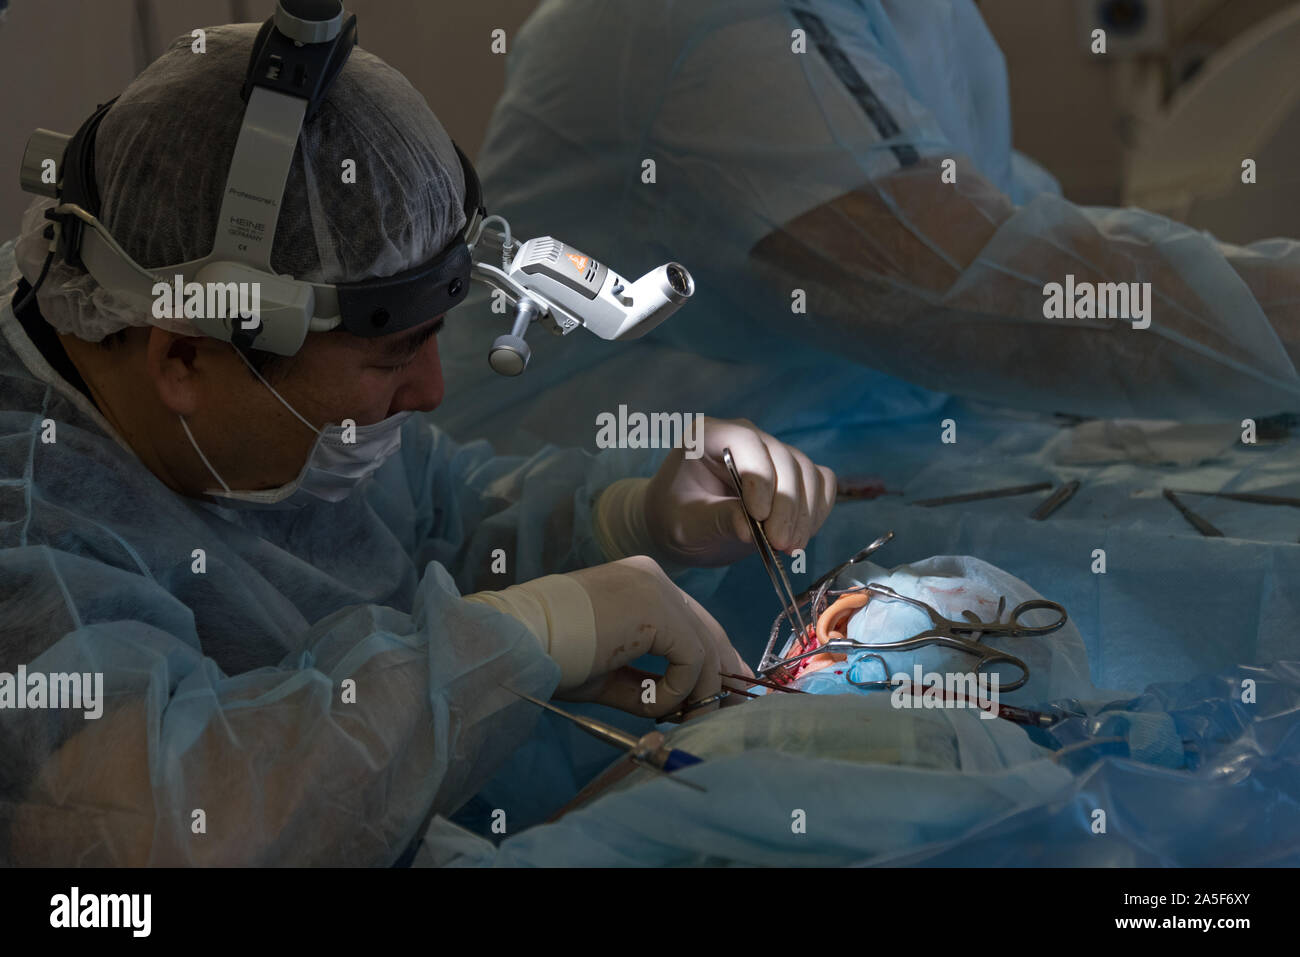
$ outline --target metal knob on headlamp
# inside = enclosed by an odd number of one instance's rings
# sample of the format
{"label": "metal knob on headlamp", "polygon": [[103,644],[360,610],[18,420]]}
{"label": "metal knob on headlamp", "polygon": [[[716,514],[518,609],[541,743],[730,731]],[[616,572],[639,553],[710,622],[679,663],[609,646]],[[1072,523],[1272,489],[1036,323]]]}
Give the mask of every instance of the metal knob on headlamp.
{"label": "metal knob on headlamp", "polygon": [[305,44],[329,42],[339,35],[343,25],[344,11],[341,0],[278,0],[274,16],[275,27],[278,31],[296,42]]}
{"label": "metal knob on headlamp", "polygon": [[489,364],[499,375],[516,376],[524,371],[531,357],[531,349],[523,339],[530,324],[540,318],[546,312],[546,307],[539,304],[532,299],[524,298],[517,303],[514,325],[510,334],[502,335],[496,338],[489,353]]}
{"label": "metal knob on headlamp", "polygon": [[[59,165],[72,136],[40,128],[29,137],[20,168],[20,186],[26,192],[51,198],[59,198]],[[52,168],[55,175],[49,175]]]}

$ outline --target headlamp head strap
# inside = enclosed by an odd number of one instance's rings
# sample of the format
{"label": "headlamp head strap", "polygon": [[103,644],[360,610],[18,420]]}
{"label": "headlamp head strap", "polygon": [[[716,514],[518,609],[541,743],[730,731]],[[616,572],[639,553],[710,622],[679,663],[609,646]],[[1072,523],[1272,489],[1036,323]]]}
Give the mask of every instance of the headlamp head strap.
{"label": "headlamp head strap", "polygon": [[[67,144],[59,165],[62,175],[59,202],[76,204],[98,218],[100,202],[95,175],[95,137],[100,124],[118,98],[115,97],[99,107],[82,125]],[[80,254],[83,225],[82,221],[71,215],[59,216],[50,212],[47,217],[60,223],[58,248],[61,258],[70,265],[80,269],[86,268]]]}
{"label": "headlamp head strap", "polygon": [[[317,21],[325,30],[305,35],[325,37],[321,40],[303,41],[278,30],[277,17],[267,18],[255,41],[241,95],[248,103],[231,162],[211,254],[213,258],[247,264],[271,273],[270,256],[285,187],[302,126],[317,110],[357,42],[355,14],[343,21],[340,3],[337,18]],[[300,11],[325,15],[327,10]]]}

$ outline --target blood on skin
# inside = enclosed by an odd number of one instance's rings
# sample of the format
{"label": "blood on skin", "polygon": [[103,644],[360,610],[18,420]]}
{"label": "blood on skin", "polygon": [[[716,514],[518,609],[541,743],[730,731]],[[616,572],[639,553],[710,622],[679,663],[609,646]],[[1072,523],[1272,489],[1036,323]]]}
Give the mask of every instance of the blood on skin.
{"label": "blood on skin", "polygon": [[[845,639],[848,620],[858,611],[867,605],[870,597],[865,591],[842,596],[825,610],[814,625],[809,625],[806,633],[797,639],[790,653],[791,656],[805,653],[825,644],[831,639]],[[840,653],[826,653],[809,656],[787,667],[772,677],[778,684],[787,685],[803,677],[847,660],[847,655]]]}

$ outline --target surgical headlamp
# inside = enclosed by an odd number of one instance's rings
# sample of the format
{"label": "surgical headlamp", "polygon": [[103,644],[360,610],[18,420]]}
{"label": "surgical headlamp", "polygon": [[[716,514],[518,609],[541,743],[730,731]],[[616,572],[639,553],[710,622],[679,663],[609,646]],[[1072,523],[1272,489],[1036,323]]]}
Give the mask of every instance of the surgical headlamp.
{"label": "surgical headlamp", "polygon": [[[516,244],[504,219],[485,216],[479,179],[467,156],[455,145],[465,180],[465,228],[432,260],[391,276],[348,283],[312,283],[273,273],[270,258],[283,193],[300,132],[313,118],[357,42],[356,15],[345,14],[340,0],[279,0],[274,15],[263,24],[255,41],[241,95],[247,105],[233,155],[211,252],[202,258],[165,267],[143,268],[118,244],[102,221],[94,171],[95,133],[117,98],[99,107],[72,137],[39,128],[28,141],[19,178],[23,190],[59,200],[46,215],[54,224],[52,247],[71,266],[86,269],[100,285],[148,305],[155,285],[182,276],[186,283],[258,283],[261,311],[255,316],[202,316],[189,319],[207,336],[282,355],[296,354],[309,332],[342,328],[360,337],[386,336],[420,325],[462,303],[473,279],[500,290],[515,307],[513,332],[497,338],[489,357],[494,370],[513,376],[523,371],[530,354],[522,336],[534,320],[562,336],[581,326],[604,339],[634,339],[658,325],[694,293],[694,283],[685,268],[672,262],[630,284],[604,265],[548,236]],[[500,267],[474,260],[474,251],[489,219],[501,221],[503,238]]]}

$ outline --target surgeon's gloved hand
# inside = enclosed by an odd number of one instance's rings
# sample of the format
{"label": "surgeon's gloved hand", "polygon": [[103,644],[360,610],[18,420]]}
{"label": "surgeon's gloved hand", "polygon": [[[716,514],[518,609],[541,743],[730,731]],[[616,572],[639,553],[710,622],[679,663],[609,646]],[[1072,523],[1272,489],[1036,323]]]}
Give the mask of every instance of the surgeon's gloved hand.
{"label": "surgeon's gloved hand", "polygon": [[611,559],[644,552],[669,565],[720,566],[739,560],[752,552],[754,545],[740,502],[723,461],[723,450],[729,447],[742,480],[745,505],[762,526],[773,548],[789,552],[804,546],[824,522],[835,502],[836,476],[829,468],[816,465],[797,449],[778,441],[746,420],[703,419],[702,457],[688,460],[683,449],[675,448],[652,479],[629,479],[613,484],[602,494],[596,505],[596,532],[606,553]]}
{"label": "surgeon's gloved hand", "polygon": [[[723,690],[720,672],[752,675],[718,623],[692,598],[675,586],[656,562],[642,555],[561,575],[548,576],[498,592],[481,592],[465,598],[486,603],[524,622],[538,638],[547,654],[561,666],[561,679],[555,697],[565,700],[598,702],[641,716],[662,717],[689,703],[709,698]],[[662,677],[629,667],[630,663],[645,654],[666,658],[667,670]],[[690,718],[716,709],[716,703],[691,711]]]}
{"label": "surgeon's gloved hand", "polygon": [[[571,573],[567,576],[583,586],[592,602],[596,637],[592,678],[579,687],[563,690],[556,696],[576,701],[597,701],[631,713],[661,717],[687,704],[717,695],[722,689],[721,672],[753,676],[728,639],[721,625],[694,599],[674,585],[656,562],[646,556],[637,556]],[[648,689],[644,681],[656,677],[628,666],[645,653],[665,657],[668,663],[667,672]],[[714,704],[690,712],[691,718],[715,709]]]}

